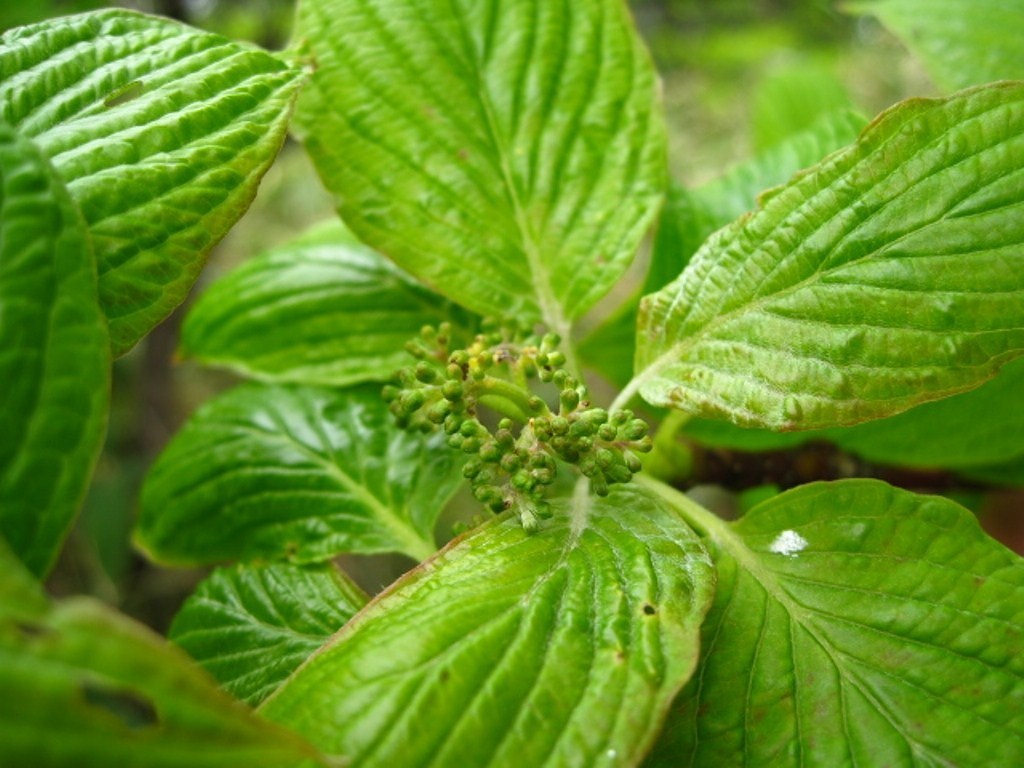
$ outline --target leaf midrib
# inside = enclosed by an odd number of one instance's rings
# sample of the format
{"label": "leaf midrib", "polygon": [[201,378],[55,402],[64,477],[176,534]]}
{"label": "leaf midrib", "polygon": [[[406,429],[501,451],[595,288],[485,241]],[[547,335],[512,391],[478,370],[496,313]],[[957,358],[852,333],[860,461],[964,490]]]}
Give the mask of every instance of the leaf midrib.
{"label": "leaf midrib", "polygon": [[297,450],[314,464],[324,469],[326,473],[342,487],[347,490],[375,514],[403,547],[403,552],[417,560],[421,560],[434,554],[435,550],[433,543],[419,536],[415,530],[354,478],[345,472],[333,459],[333,450],[329,456],[323,455],[301,442],[290,433],[283,424],[277,423],[282,432],[275,433],[260,429],[255,426],[235,423],[230,425],[232,430],[252,434],[266,440],[280,443]]}
{"label": "leaf midrib", "polygon": [[[691,521],[753,578],[769,600],[773,599],[785,610],[791,626],[799,626],[820,648],[840,675],[839,699],[843,700],[842,692],[844,682],[853,686],[874,708],[915,754],[933,755],[942,761],[942,756],[929,747],[912,738],[891,715],[869,688],[865,688],[859,676],[849,671],[839,657],[845,655],[843,651],[835,648],[816,629],[809,611],[792,599],[779,583],[774,573],[761,564],[753,552],[727,522],[700,506],[681,493],[656,480],[642,478],[641,482],[663,498],[687,521]],[[844,730],[849,724],[843,719]]]}

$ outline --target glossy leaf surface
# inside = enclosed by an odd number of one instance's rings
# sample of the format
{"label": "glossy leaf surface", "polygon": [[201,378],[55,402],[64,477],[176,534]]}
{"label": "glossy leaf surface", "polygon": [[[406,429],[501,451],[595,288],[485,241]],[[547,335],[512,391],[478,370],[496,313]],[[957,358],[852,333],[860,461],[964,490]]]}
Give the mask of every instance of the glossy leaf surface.
{"label": "glossy leaf surface", "polygon": [[914,495],[872,480],[807,485],[759,504],[737,524],[711,523],[711,546],[720,577],[715,603],[702,632],[702,664],[676,703],[650,766],[797,765],[1017,765],[1024,759],[1024,657],[1020,655],[1024,561],[985,535],[971,513],[946,499]]}
{"label": "glossy leaf surface", "polygon": [[715,234],[700,250],[678,281],[641,302],[637,387],[649,402],[772,429],[804,429],[851,424],[900,412],[916,404],[976,387],[1024,350],[1024,271],[1020,268],[1024,250],[1024,84],[1003,84],[963,92],[944,100],[914,100],[898,105],[876,120],[857,143],[763,197],[760,211]]}
{"label": "glossy leaf surface", "polygon": [[966,3],[961,0],[873,0],[843,4],[851,12],[875,15],[915,53],[920,57],[935,80],[950,90],[1005,79],[1024,79],[1024,59],[1021,55],[1020,38],[1024,25],[1024,3],[1020,0],[976,0]]}
{"label": "glossy leaf surface", "polygon": [[325,560],[341,553],[403,552],[419,560],[434,552],[432,532],[438,514],[462,480],[460,455],[447,448],[443,434],[424,436],[398,430],[376,387],[345,391],[249,385],[233,390],[202,407],[176,436],[152,468],[143,487],[137,540],[157,560],[178,563],[206,563],[234,559],[287,558],[299,563]]}
{"label": "glossy leaf surface", "polygon": [[788,135],[770,148],[762,151],[749,160],[735,166],[719,178],[692,190],[675,184],[670,188],[658,227],[646,287],[647,292],[656,291],[678,278],[702,243],[714,232],[756,208],[758,196],[775,186],[785,184],[797,172],[820,161],[828,155],[853,143],[866,124],[864,119],[847,108],[822,114],[807,128]]}
{"label": "glossy leaf surface", "polygon": [[[793,174],[854,141],[864,123],[863,119],[851,112],[845,110],[821,115],[808,129],[789,136],[779,144],[734,167],[721,177],[694,189],[671,183],[657,226],[643,293],[657,291],[678,277],[703,242],[714,232],[755,207],[757,196],[766,189],[786,182]],[[632,376],[636,342],[636,312],[639,299],[638,295],[580,342],[579,352],[584,361],[621,388]]]}
{"label": "glossy leaf surface", "polygon": [[299,132],[348,225],[365,241],[440,292],[481,314],[502,313],[541,320],[565,336],[569,322],[594,304],[625,270],[659,205],[664,183],[665,136],[651,64],[621,0],[579,0],[575,2],[471,0],[302,0],[296,38],[311,48],[318,66],[300,101],[296,118]]}
{"label": "glossy leaf surface", "polygon": [[665,706],[693,668],[700,622],[712,592],[713,570],[696,537],[668,508],[639,490],[619,487],[605,500],[556,503],[556,516],[534,535],[525,534],[517,519],[506,517],[454,543],[378,597],[262,706],[266,716],[297,729],[326,752],[349,755],[353,765],[623,766],[634,765],[655,737]]}
{"label": "glossy leaf surface", "polygon": [[313,749],[296,736],[257,716],[218,690],[210,678],[180,651],[146,629],[93,600],[78,597],[50,606],[39,587],[31,584],[5,552],[0,552],[0,648],[0,760],[0,765],[57,768],[68,766],[143,766],[155,768],[203,768],[248,766],[289,768],[304,759],[311,765],[322,765]]}
{"label": "glossy leaf surface", "polygon": [[452,317],[465,320],[465,315],[371,250],[357,243],[338,226],[332,241],[325,232],[316,244],[283,246],[246,262],[207,289],[188,315],[182,331],[181,353],[207,363],[224,366],[261,380],[337,385],[371,380],[384,381],[410,361],[404,345],[426,324],[435,325]]}
{"label": "glossy leaf surface", "polygon": [[301,73],[267,53],[163,19],[114,9],[57,19],[13,30],[0,37],[0,116],[38,144],[55,167],[85,216],[95,246],[100,280],[100,302],[109,321],[114,353],[124,353],[184,299],[211,249],[244,212],[254,196],[258,182],[284,140],[291,105]]}
{"label": "glossy leaf surface", "polygon": [[109,397],[109,344],[104,320],[98,305],[95,264],[87,232],[67,192],[37,148],[0,122],[0,532],[36,576],[43,576],[49,570],[81,503],[103,438]]}
{"label": "glossy leaf surface", "polygon": [[257,705],[273,691],[307,658],[318,649],[366,603],[367,596],[331,564],[304,566],[276,563],[260,565],[239,565],[215,570],[186,602],[172,624],[168,638],[185,650],[216,678],[229,693],[253,706]]}

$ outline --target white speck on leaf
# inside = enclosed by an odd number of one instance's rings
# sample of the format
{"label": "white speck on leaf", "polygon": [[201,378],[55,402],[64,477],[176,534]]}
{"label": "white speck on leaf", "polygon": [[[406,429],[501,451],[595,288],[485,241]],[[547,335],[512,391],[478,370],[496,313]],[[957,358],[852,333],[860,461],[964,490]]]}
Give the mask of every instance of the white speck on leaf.
{"label": "white speck on leaf", "polygon": [[774,539],[769,548],[771,552],[783,555],[789,557],[796,557],[797,553],[806,548],[808,544],[807,540],[794,531],[790,530],[785,530]]}

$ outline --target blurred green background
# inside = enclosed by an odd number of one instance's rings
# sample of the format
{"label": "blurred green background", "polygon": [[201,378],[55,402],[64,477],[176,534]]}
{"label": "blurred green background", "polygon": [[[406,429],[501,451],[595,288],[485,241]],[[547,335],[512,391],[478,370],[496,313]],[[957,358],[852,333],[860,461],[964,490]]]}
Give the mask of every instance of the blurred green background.
{"label": "blurred green background", "polygon": [[[670,160],[673,177],[688,185],[700,184],[813,120],[821,112],[849,104],[868,116],[909,95],[928,95],[936,91],[920,67],[894,38],[871,19],[845,17],[831,0],[637,0],[631,5],[663,76],[665,105],[670,129]],[[115,366],[114,402],[107,441],[82,516],[48,585],[55,594],[93,593],[163,632],[180,603],[202,576],[200,572],[164,570],[150,565],[132,550],[130,533],[139,486],[146,467],[198,403],[233,383],[233,377],[174,360],[178,328],[185,306]],[[239,225],[216,249],[195,291],[258,251],[284,242],[314,223],[332,215],[332,206],[300,148],[290,142],[264,181],[255,204]],[[285,47],[290,36],[292,0],[177,0],[113,3],[92,0],[42,0],[32,3],[0,3],[0,30],[47,18],[117,5],[180,19],[196,26],[274,49]],[[346,564],[366,589],[377,591],[410,564],[399,559],[366,558]],[[1002,525],[996,504],[985,518],[990,527]],[[1019,535],[1012,525],[998,534],[1008,541]]]}

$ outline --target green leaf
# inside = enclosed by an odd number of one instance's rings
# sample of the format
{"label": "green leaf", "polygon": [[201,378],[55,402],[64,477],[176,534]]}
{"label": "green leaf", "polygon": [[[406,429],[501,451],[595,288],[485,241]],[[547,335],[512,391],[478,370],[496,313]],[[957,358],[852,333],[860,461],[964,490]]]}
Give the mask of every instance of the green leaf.
{"label": "green leaf", "polygon": [[426,324],[435,325],[452,317],[466,325],[470,319],[365,246],[345,241],[339,224],[337,240],[313,245],[288,245],[256,257],[213,284],[190,311],[182,330],[182,353],[206,363],[221,365],[259,379],[340,386],[370,380],[384,381],[409,361],[404,345]]}
{"label": "green leaf", "polygon": [[746,451],[761,451],[791,448],[813,439],[829,441],[872,462],[920,468],[952,468],[963,470],[979,465],[1005,461],[1024,454],[1024,412],[1019,406],[1024,384],[1024,361],[1015,360],[1002,368],[996,377],[973,390],[941,400],[922,404],[897,415],[844,428],[799,432],[773,432],[768,430],[743,428],[722,420],[690,419],[682,432],[702,444]]}
{"label": "green leaf", "polygon": [[988,465],[957,468],[960,474],[969,479],[998,486],[1017,487],[1024,487],[1024,454],[1013,459],[1002,463]]}
{"label": "green leaf", "polygon": [[652,404],[676,407],[700,415],[728,418],[742,425],[787,430],[846,425],[888,415],[980,385],[1024,349],[1024,270],[1019,268],[1024,226],[1024,84],[1007,83],[963,92],[943,100],[914,100],[898,105],[878,118],[855,144],[761,198],[761,210],[715,233],[676,282],[642,301],[638,339],[638,376],[630,386]]}
{"label": "green leaf", "polygon": [[975,0],[967,4],[961,0],[873,0],[869,2],[846,2],[844,9],[854,13],[875,15],[921,59],[934,79],[949,90],[1005,79],[1024,79],[1024,59],[1021,55],[1021,32],[1024,28],[1024,3],[1020,0]]}
{"label": "green leaf", "polygon": [[326,752],[349,755],[353,765],[548,766],[635,765],[655,737],[666,706],[694,667],[700,622],[712,592],[713,570],[695,535],[666,506],[639,490],[619,487],[605,500],[556,501],[556,515],[538,534],[526,534],[515,517],[505,517],[448,547],[437,557],[406,575],[358,616],[263,704],[262,713],[301,732]]}
{"label": "green leaf", "polygon": [[796,765],[1020,765],[1024,759],[1024,659],[1020,652],[1021,628],[1024,624],[1024,561],[985,535],[971,514],[947,499],[914,495],[876,481],[856,480],[803,486],[758,505],[735,525],[726,524],[673,492],[685,515],[707,528],[720,579],[715,604],[702,630],[702,664],[676,703],[650,766]]}
{"label": "green leaf", "polygon": [[77,210],[53,170],[32,143],[17,136],[10,127],[0,122],[0,383],[0,533],[37,577],[48,573],[82,501],[104,434],[109,396],[109,340],[97,299],[96,271],[89,239]]}
{"label": "green leaf", "polygon": [[665,135],[653,68],[621,0],[478,2],[474,0],[303,0],[299,8],[297,38],[310,46],[318,67],[300,100],[295,122],[327,188],[336,196],[342,216],[360,238],[445,295],[481,314],[502,313],[542,321],[566,337],[570,321],[590,308],[624,272],[659,205],[664,185]]}
{"label": "green leaf", "polygon": [[1024,360],[1016,360],[1003,368],[995,378],[974,390],[939,401],[925,404],[893,417],[866,423],[852,428],[830,430],[825,434],[835,443],[872,461],[924,468],[963,467],[1003,462],[1024,455],[1024,410],[1021,406],[1024,393]]}
{"label": "green leaf", "polygon": [[460,455],[447,448],[444,434],[422,435],[397,429],[376,387],[344,391],[324,389],[249,385],[231,391],[202,407],[176,436],[152,468],[142,490],[136,539],[156,560],[179,564],[198,564],[234,559],[286,558],[300,563],[326,560],[340,553],[401,552],[419,560],[435,552],[432,532],[437,516],[462,481]]}
{"label": "green leaf", "polygon": [[146,629],[91,599],[77,598],[50,607],[36,585],[23,586],[30,577],[4,556],[0,568],[0,668],[0,765],[46,768],[73,766],[144,766],[155,768],[188,768],[256,766],[289,768],[304,759],[325,766],[311,747],[296,736],[259,717],[219,691],[211,680],[180,651]]}
{"label": "green leaf", "polygon": [[0,118],[14,125],[22,135],[33,138],[51,160],[84,215],[93,238],[99,270],[101,304],[109,321],[114,352],[124,353],[183,300],[211,249],[246,210],[261,178],[285,138],[290,108],[300,81],[300,72],[267,53],[168,20],[112,9],[64,18],[9,31],[0,40]]}
{"label": "green leaf", "polygon": [[[844,85],[829,68],[806,61],[771,74],[759,83],[754,95],[754,112],[752,122],[755,146],[762,151],[783,143],[792,137],[810,131],[822,116],[840,115],[854,107]],[[824,155],[819,155],[808,162],[814,162]]]}
{"label": "green leaf", "polygon": [[171,626],[169,638],[186,651],[217,679],[228,692],[253,706],[257,705],[279,686],[302,662],[316,651],[366,603],[367,596],[331,564],[304,566],[277,563],[260,565],[240,565],[215,570],[186,602]]}
{"label": "green leaf", "polygon": [[[755,207],[757,196],[765,189],[785,182],[796,172],[854,141],[866,121],[848,109],[822,115],[806,130],[790,136],[783,142],[736,166],[721,177],[695,189],[671,184],[660,216],[643,293],[655,292],[677,278],[703,242],[715,231]],[[584,361],[621,387],[625,386],[632,375],[635,352],[636,311],[639,297],[634,297],[580,343],[579,352]]]}
{"label": "green leaf", "polygon": [[756,207],[758,196],[768,189],[789,181],[794,174],[855,141],[867,122],[858,114],[844,108],[822,114],[803,130],[790,134],[783,140],[733,168],[721,177],[693,190],[677,185],[671,186],[659,223],[652,254],[652,260],[644,292],[656,291],[678,278],[702,243],[713,233]]}

